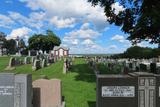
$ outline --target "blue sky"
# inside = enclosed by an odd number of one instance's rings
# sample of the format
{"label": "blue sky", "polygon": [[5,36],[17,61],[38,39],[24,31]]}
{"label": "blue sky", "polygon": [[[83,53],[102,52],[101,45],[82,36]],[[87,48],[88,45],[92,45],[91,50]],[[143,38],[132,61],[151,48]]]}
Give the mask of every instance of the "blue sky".
{"label": "blue sky", "polygon": [[[101,53],[101,54],[108,53],[120,53],[124,52],[127,48],[131,46],[131,43],[126,39],[128,35],[123,33],[120,29],[121,28],[114,25],[109,25],[106,20],[107,19],[105,16],[102,8],[98,6],[92,7],[90,3],[87,2],[87,0],[1,0],[0,5],[0,31],[6,33],[8,39],[15,38],[18,36],[23,39],[27,42],[28,38],[35,33],[45,33],[47,29],[51,30],[63,40],[61,45],[70,48],[70,53],[78,54]],[[117,2],[111,6],[115,9],[116,15],[119,11],[123,11],[125,9]],[[138,43],[139,46],[148,47],[157,47],[157,45],[151,45],[146,42]]]}

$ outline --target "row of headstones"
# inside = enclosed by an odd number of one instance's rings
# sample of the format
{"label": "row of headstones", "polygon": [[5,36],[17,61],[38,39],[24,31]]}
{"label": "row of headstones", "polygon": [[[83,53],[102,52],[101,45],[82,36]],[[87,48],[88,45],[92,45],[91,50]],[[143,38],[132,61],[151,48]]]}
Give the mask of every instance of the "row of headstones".
{"label": "row of headstones", "polygon": [[151,62],[149,63],[156,62],[160,62],[160,57],[156,58],[144,59],[139,59],[131,58],[133,59],[126,58],[112,59],[113,58],[103,57],[98,57],[94,56],[96,57],[85,57],[88,58],[93,58],[96,63],[100,63],[111,62],[115,63],[121,61],[119,62],[123,61],[134,62],[132,61],[143,62]]}
{"label": "row of headstones", "polygon": [[[112,70],[118,66],[116,65],[120,65],[120,72],[125,74],[131,72],[143,72],[141,71],[146,72],[151,72],[156,74],[160,73],[160,69],[159,66],[156,66],[160,63],[144,63],[144,59],[143,62],[138,61],[138,60],[133,59],[127,60],[129,59],[119,59],[121,60],[113,59],[109,59],[105,60],[105,62],[98,61],[97,58],[86,58],[86,60],[89,64],[91,66],[94,68],[96,67],[96,64],[94,63],[103,63],[105,67],[106,65],[108,69],[109,67],[109,70]],[[151,59],[150,62],[153,62]],[[147,59],[146,61],[148,61]]]}
{"label": "row of headstones", "polygon": [[11,67],[13,67],[18,65],[29,64],[34,63],[35,57],[27,57],[29,56],[25,57],[24,59],[16,57],[12,57],[10,58],[8,66]]}
{"label": "row of headstones", "polygon": [[56,56],[50,56],[52,55],[47,56],[47,55],[40,54],[40,55],[35,56],[37,57],[31,57],[33,58],[33,62],[32,69],[34,71],[39,69],[42,68],[46,67],[53,63],[56,63],[59,59],[60,61],[60,58]]}
{"label": "row of headstones", "polygon": [[70,70],[72,65],[73,65],[74,57],[67,57],[69,58],[64,58],[63,71],[64,75],[65,74]]}
{"label": "row of headstones", "polygon": [[41,68],[47,67],[48,65],[46,59],[41,60],[43,61],[35,59],[33,65],[32,66],[32,70],[35,71]]}
{"label": "row of headstones", "polygon": [[51,64],[52,63],[54,63],[59,60],[58,59],[57,57],[52,57],[45,55],[41,55],[43,54],[31,57],[28,57],[28,56],[24,58],[24,61],[22,58],[12,57],[10,58],[9,65],[8,67],[11,68],[15,66],[27,64],[31,64],[32,62],[32,69],[35,70],[39,70],[37,69],[43,68]]}
{"label": "row of headstones", "polygon": [[158,63],[149,63],[145,64],[147,63],[143,63],[129,62],[131,63],[127,63],[126,66],[130,71],[143,71],[141,72],[145,71],[150,72],[157,74],[159,74],[160,72],[160,66],[159,68]]}
{"label": "row of headstones", "polygon": [[39,56],[38,54],[35,58],[34,56],[33,62],[34,62],[32,65],[32,70],[34,71],[39,69],[42,68],[49,66],[51,63],[54,63],[54,59],[49,57],[49,56],[41,54]]}
{"label": "row of headstones", "polygon": [[28,74],[18,74],[16,75],[12,73],[0,73],[0,107],[65,107],[65,104],[63,100],[62,102],[61,84],[61,80],[55,79],[50,80],[44,79],[40,79],[32,82],[32,76]]}

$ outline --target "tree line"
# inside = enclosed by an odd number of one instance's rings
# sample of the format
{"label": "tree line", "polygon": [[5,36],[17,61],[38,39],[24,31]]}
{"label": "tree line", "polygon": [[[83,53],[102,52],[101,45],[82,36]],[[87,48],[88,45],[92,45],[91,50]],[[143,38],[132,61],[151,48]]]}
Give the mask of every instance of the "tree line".
{"label": "tree line", "polygon": [[22,53],[20,54],[28,54],[28,50],[42,50],[44,53],[44,51],[48,52],[54,48],[54,46],[59,46],[61,43],[61,41],[59,37],[54,33],[52,32],[54,31],[48,30],[47,29],[46,34],[35,34],[31,36],[28,40],[28,45],[26,45],[26,42],[22,39],[24,38],[20,38],[8,39],[7,41],[7,35],[5,33],[1,32],[0,33],[0,49],[2,49],[2,51],[6,50],[6,54],[14,54],[19,51]]}
{"label": "tree line", "polygon": [[160,55],[160,48],[156,48],[152,49],[153,48],[145,47],[133,46],[129,48],[124,52],[124,53],[112,55],[111,57],[114,58],[134,58],[139,59],[146,58],[147,59],[155,57],[159,57]]}

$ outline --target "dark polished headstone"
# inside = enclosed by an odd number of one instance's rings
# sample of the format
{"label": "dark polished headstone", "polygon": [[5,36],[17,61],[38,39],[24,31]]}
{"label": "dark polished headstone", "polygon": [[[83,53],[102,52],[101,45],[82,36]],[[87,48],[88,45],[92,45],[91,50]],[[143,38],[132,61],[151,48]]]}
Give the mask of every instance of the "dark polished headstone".
{"label": "dark polished headstone", "polygon": [[135,73],[130,73],[127,75],[97,75],[97,107],[160,107],[160,76],[155,74],[143,72],[133,72]]}

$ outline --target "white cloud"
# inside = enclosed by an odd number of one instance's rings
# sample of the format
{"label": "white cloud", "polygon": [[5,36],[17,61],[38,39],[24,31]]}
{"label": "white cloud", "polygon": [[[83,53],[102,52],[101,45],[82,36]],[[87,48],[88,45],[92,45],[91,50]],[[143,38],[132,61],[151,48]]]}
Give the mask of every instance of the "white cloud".
{"label": "white cloud", "polygon": [[32,30],[26,27],[22,27],[22,28],[13,29],[9,35],[8,34],[7,39],[16,39],[18,37],[24,39],[26,39],[26,41],[29,37],[29,33],[33,32],[32,31]]}
{"label": "white cloud", "polygon": [[120,2],[115,2],[117,3],[113,3],[112,6],[112,10],[114,10],[114,12],[116,15],[120,14],[118,13],[125,10],[125,8],[121,5],[118,3]]}
{"label": "white cloud", "polygon": [[58,16],[54,16],[54,17],[50,19],[50,23],[54,25],[58,28],[66,28],[70,27],[71,28],[75,26],[75,19],[73,18],[68,18],[64,19],[62,18],[58,18]]}
{"label": "white cloud", "polygon": [[9,28],[11,28],[12,25],[16,23],[9,17],[2,14],[0,14],[0,27]]}
{"label": "white cloud", "polygon": [[115,45],[112,45],[107,48],[109,49],[115,49],[119,48]]}
{"label": "white cloud", "polygon": [[[77,20],[75,21],[87,22],[85,21],[89,22],[88,21],[94,24],[95,28],[100,29],[105,29],[108,25],[109,24],[105,23],[106,21],[106,16],[105,16],[103,8],[102,8],[99,6],[94,7],[90,4],[92,3],[87,2],[87,0],[53,0],[20,0],[21,2],[25,2],[29,8],[31,8],[33,10],[41,10],[45,11],[46,14],[48,18],[52,19],[53,17],[58,16],[59,19],[64,19],[62,20],[73,18]],[[56,23],[58,21],[57,19]],[[58,23],[57,25],[59,25]]]}
{"label": "white cloud", "polygon": [[92,40],[88,39],[84,40],[82,43],[82,45],[85,45],[90,46],[95,44]]}
{"label": "white cloud", "polygon": [[74,38],[83,39],[94,39],[100,36],[101,34],[100,33],[89,28],[89,27],[88,23],[84,23],[79,30],[74,30],[68,33],[67,32],[65,37],[72,39]]}
{"label": "white cloud", "polygon": [[128,42],[130,41],[126,40],[124,36],[120,35],[116,35],[112,37],[111,40],[115,40],[122,43]]}
{"label": "white cloud", "polygon": [[63,41],[62,45],[66,45],[70,47],[70,52],[73,53],[92,53],[101,52],[103,50],[101,46],[95,42],[97,39],[101,34],[99,32],[95,31],[94,30],[90,28],[90,24],[89,23],[85,23],[80,27],[81,28],[77,30],[77,29],[70,32],[66,33],[63,39]]}
{"label": "white cloud", "polygon": [[46,20],[45,17],[45,13],[43,12],[33,12],[29,14],[29,17],[27,17],[19,13],[15,12],[9,12],[9,17],[10,17],[14,20],[19,23],[23,26],[26,26],[38,29],[39,31],[44,25],[44,21]]}

